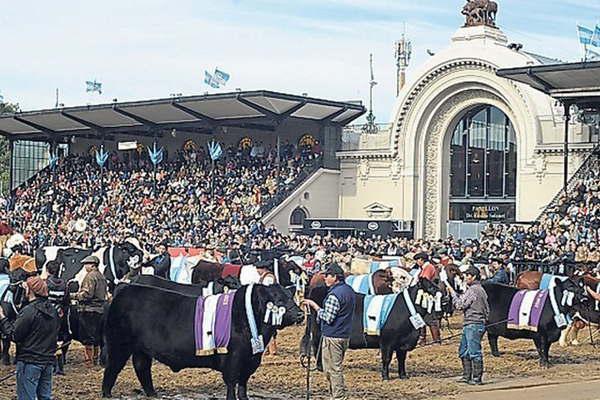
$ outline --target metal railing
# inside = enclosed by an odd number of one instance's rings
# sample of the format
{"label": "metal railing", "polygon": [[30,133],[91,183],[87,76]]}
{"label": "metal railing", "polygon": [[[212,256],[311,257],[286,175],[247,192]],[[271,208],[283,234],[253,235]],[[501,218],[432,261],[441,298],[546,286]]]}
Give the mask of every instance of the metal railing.
{"label": "metal railing", "polygon": [[[600,146],[597,146],[586,158],[582,163],[575,173],[571,176],[567,182],[567,193],[574,189],[575,184],[581,179],[582,179],[584,175],[590,171],[591,163],[595,157],[600,157],[597,152],[600,150]],[[559,199],[565,194],[564,188],[561,188],[553,198],[543,210],[537,218],[536,221],[540,221],[551,209],[555,208],[558,204]]]}
{"label": "metal railing", "polygon": [[367,124],[359,125],[352,125],[345,127],[342,133],[342,142],[341,151],[364,151],[387,150],[391,147],[392,130],[392,126],[391,122],[386,124],[375,124],[376,131],[373,133],[367,132]]}
{"label": "metal railing", "polygon": [[283,202],[293,191],[307,180],[311,176],[323,166],[323,156],[306,161],[300,172],[292,181],[287,183],[283,182],[279,182],[278,185],[277,192],[261,206],[260,213],[261,218],[268,214],[272,210]]}

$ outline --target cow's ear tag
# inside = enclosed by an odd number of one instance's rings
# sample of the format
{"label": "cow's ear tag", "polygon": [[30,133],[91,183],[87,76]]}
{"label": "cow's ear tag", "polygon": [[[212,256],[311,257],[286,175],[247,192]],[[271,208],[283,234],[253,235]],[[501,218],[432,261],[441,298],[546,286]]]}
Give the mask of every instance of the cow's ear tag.
{"label": "cow's ear tag", "polygon": [[423,319],[420,314],[419,315],[418,313],[408,318],[416,330],[418,330],[425,326],[427,326],[426,325]]}
{"label": "cow's ear tag", "polygon": [[560,328],[566,327],[567,326],[567,322],[564,314],[560,313],[562,314],[556,315],[554,317],[556,325]]}

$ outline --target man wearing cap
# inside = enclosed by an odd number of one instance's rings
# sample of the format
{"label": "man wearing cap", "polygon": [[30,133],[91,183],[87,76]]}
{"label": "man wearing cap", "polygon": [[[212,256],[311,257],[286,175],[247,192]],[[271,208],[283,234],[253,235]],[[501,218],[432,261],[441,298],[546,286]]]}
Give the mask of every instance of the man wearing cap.
{"label": "man wearing cap", "polygon": [[99,347],[101,343],[101,327],[103,310],[107,299],[107,282],[105,278],[98,269],[99,259],[95,256],[91,255],[83,259],[82,263],[87,273],[82,282],[81,289],[72,297],[80,302],[80,330],[81,342],[85,347],[85,362],[90,366],[97,364],[99,353]]}
{"label": "man wearing cap", "polygon": [[322,340],[321,351],[323,369],[329,381],[331,398],[337,400],[347,399],[346,388],[343,375],[343,361],[345,353],[348,348],[352,325],[352,319],[355,303],[355,294],[351,287],[345,283],[345,277],[343,269],[335,262],[325,269],[325,283],[329,289],[321,309],[313,300],[307,299],[303,303],[317,312],[317,318],[321,323]]}
{"label": "man wearing cap", "polygon": [[446,283],[456,309],[462,310],[464,314],[463,329],[459,352],[463,367],[463,375],[460,381],[469,384],[478,385],[482,385],[483,363],[483,354],[481,346],[482,337],[485,331],[485,327],[490,311],[487,294],[480,283],[480,271],[472,265],[465,273],[467,288],[464,294],[458,296],[449,283]]}
{"label": "man wearing cap", "polygon": [[484,282],[492,283],[509,285],[510,283],[508,275],[505,267],[504,262],[501,258],[497,257],[493,257],[490,261],[490,269],[493,274],[493,276]]}
{"label": "man wearing cap", "polygon": [[[275,276],[272,271],[272,267],[274,269],[273,260],[265,260],[256,261],[255,266],[260,277],[258,283],[263,285],[268,286],[275,284],[276,280]],[[276,331],[272,338],[269,342],[267,347],[267,351],[265,351],[265,355],[269,354],[274,355],[277,355]]]}
{"label": "man wearing cap", "polygon": [[52,376],[55,355],[57,348],[57,337],[59,329],[59,320],[56,310],[48,300],[48,289],[45,282],[38,276],[28,277],[23,285],[29,304],[20,311],[14,323],[8,320],[0,307],[0,330],[18,344],[16,348],[17,400],[50,400],[52,396]]}

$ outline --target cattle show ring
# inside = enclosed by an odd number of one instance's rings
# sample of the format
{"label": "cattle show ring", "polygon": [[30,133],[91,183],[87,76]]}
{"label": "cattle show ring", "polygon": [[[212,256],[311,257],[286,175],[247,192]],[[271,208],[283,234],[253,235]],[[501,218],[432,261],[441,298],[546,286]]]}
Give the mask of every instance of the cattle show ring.
{"label": "cattle show ring", "polygon": [[[394,47],[395,95],[389,123],[375,123],[374,100],[376,85],[373,53],[369,55],[368,107],[360,100],[335,100],[274,90],[244,90],[230,87],[249,74],[264,74],[265,60],[257,68],[251,60],[231,74],[220,67],[204,71],[205,93],[126,101],[100,96],[107,90],[99,80],[85,81],[90,102],[65,107],[56,88],[55,107],[24,111],[16,100],[0,98],[0,400],[139,400],[149,398],[172,400],[359,400],[515,400],[600,400],[600,23],[591,29],[577,21],[577,39],[583,58],[574,63],[538,54],[535,42],[567,47],[569,39],[520,32],[523,21],[553,21],[559,31],[566,18],[599,10],[592,2],[569,1],[519,5],[518,28],[500,29],[498,0],[465,0],[453,17],[461,22],[443,48],[413,50],[406,27]],[[238,42],[298,34],[293,26],[315,7],[327,14],[341,6],[359,10],[367,17],[391,6],[380,1],[331,1],[321,10],[313,0],[307,8],[284,29],[234,37]],[[323,80],[304,65],[303,44],[298,45],[284,81]],[[447,17],[445,0],[432,6],[392,0],[394,12],[423,12]],[[213,26],[211,42],[231,42],[222,32],[246,26],[241,22]],[[231,1],[201,11],[204,15],[231,7],[232,15],[253,2]],[[357,16],[344,13],[344,24],[333,30],[347,34]],[[118,30],[119,42],[126,36],[142,44],[146,39],[129,29]],[[370,28],[374,34],[393,26],[388,15]],[[417,44],[429,43],[433,25],[414,26],[414,32],[429,32]],[[180,46],[176,33],[168,35],[169,48]],[[260,16],[254,8],[243,13],[244,21]],[[511,40],[531,39],[533,48]],[[240,46],[237,63],[249,52]],[[149,34],[158,47],[164,40]],[[185,24],[173,23],[175,33]],[[31,89],[30,77],[21,86]]]}

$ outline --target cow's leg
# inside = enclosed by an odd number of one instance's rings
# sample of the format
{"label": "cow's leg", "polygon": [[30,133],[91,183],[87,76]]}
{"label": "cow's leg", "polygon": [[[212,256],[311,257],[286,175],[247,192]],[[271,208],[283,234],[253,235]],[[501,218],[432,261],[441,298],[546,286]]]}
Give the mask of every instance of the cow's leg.
{"label": "cow's leg", "polygon": [[498,336],[492,334],[488,332],[488,340],[491,350],[493,356],[496,357],[500,357],[500,353],[498,349]]}
{"label": "cow's leg", "polygon": [[406,361],[407,351],[405,350],[398,349],[396,350],[396,354],[398,365],[398,370],[399,378],[402,379],[408,379],[408,376],[406,372]]}
{"label": "cow's leg", "polygon": [[382,344],[381,348],[380,348],[382,360],[382,379],[385,381],[389,380],[389,366],[391,362],[393,351],[393,350],[390,345],[384,345]]}
{"label": "cow's leg", "polygon": [[249,379],[259,366],[260,364],[260,358],[254,358],[247,364],[249,364],[245,369],[241,371],[238,384],[238,400],[248,400],[247,389],[247,384]]}
{"label": "cow's leg", "polygon": [[546,341],[545,341],[543,336],[534,339],[535,346],[539,356],[539,365],[542,367],[548,367],[548,362],[546,356],[545,358],[544,349],[545,345]]}
{"label": "cow's leg", "polygon": [[108,352],[108,360],[107,365],[104,371],[102,387],[102,396],[106,398],[112,397],[111,392],[119,373],[120,373],[132,353],[125,345],[117,348],[111,348]]}
{"label": "cow's leg", "polygon": [[9,355],[10,347],[10,339],[2,339],[1,349],[2,353],[2,364],[6,366],[11,365],[10,354]]}
{"label": "cow's leg", "polygon": [[143,389],[147,396],[153,397],[157,395],[153,385],[151,371],[152,360],[150,356],[140,352],[137,352],[133,354],[132,360],[135,371],[139,381],[141,384]]}

